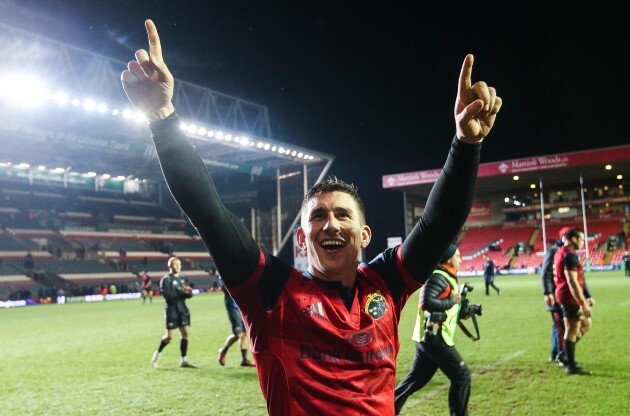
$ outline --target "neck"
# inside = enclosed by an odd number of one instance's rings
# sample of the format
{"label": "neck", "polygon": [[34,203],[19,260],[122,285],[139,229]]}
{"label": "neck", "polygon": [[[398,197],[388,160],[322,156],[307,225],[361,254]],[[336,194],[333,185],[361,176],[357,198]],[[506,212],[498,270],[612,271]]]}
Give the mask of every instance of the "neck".
{"label": "neck", "polygon": [[348,288],[353,287],[356,281],[356,268],[352,273],[348,272],[349,273],[329,274],[323,273],[309,266],[309,272],[315,277],[321,280],[329,282],[338,282],[342,286]]}

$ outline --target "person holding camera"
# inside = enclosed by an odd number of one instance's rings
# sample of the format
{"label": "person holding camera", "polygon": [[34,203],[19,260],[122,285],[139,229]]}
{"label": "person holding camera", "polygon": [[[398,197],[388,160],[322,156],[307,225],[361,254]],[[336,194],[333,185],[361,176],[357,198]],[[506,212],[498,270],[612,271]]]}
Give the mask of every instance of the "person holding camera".
{"label": "person holding camera", "polygon": [[466,415],[471,388],[471,376],[468,368],[454,345],[454,335],[460,313],[462,297],[460,293],[460,287],[456,276],[462,261],[457,245],[451,244],[442,257],[439,264],[420,291],[419,310],[412,338],[416,343],[416,352],[409,372],[395,389],[395,411],[398,415],[409,396],[423,387],[428,383],[439,368],[449,379],[451,383],[448,396],[450,415]]}

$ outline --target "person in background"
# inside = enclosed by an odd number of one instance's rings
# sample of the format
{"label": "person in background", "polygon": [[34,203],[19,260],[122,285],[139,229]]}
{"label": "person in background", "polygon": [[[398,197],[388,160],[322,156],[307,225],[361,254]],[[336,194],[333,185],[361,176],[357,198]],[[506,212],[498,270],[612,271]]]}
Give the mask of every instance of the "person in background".
{"label": "person in background", "polygon": [[595,300],[585,290],[585,286],[583,265],[579,257],[578,252],[583,246],[585,239],[584,233],[576,228],[572,228],[565,235],[565,244],[558,249],[554,257],[554,281],[556,286],[555,293],[555,300],[561,304],[565,328],[564,339],[566,359],[566,375],[588,375],[592,373],[579,366],[575,359],[575,350],[577,342],[592,328],[591,307],[595,305]]}
{"label": "person in background", "polygon": [[566,362],[564,351],[564,322],[561,309],[560,304],[555,301],[554,264],[554,257],[559,247],[564,245],[566,231],[570,231],[570,227],[562,227],[559,231],[559,239],[550,246],[545,253],[541,270],[541,280],[544,296],[544,302],[548,311],[550,311],[552,319],[551,341],[552,345],[548,363],[557,363],[563,367]]}
{"label": "person in background", "polygon": [[469,369],[454,345],[454,336],[461,306],[461,296],[457,276],[462,260],[456,245],[452,244],[444,254],[439,264],[427,281],[420,293],[418,310],[412,340],[416,342],[416,352],[409,372],[395,389],[395,413],[399,414],[408,397],[425,386],[439,369],[450,379],[448,398],[450,415],[463,416],[468,414],[468,403],[471,390],[471,378]]}
{"label": "person in background", "polygon": [[426,203],[424,214],[402,244],[384,251],[365,266],[359,267],[360,253],[371,241],[372,232],[367,224],[364,206],[355,186],[332,177],[315,184],[306,193],[301,206],[301,225],[296,232],[297,245],[307,253],[308,267],[304,273],[267,252],[256,242],[239,218],[228,210],[221,201],[208,170],[181,128],[173,103],[174,79],[163,59],[160,40],[154,22],[146,20],[150,51],[138,50],[121,76],[123,87],[130,101],[147,119],[163,174],[173,196],[195,227],[216,264],[228,290],[240,309],[249,334],[261,389],[270,415],[360,415],[393,415],[396,361],[399,348],[398,323],[406,300],[425,282],[446,249],[464,224],[472,204],[482,142],[492,128],[503,102],[494,89],[481,81],[472,84],[473,55],[466,55],[462,66],[454,109],[455,133],[447,159]]}
{"label": "person in background", "polygon": [[193,296],[192,288],[186,279],[180,274],[181,270],[181,260],[176,257],[170,257],[167,263],[170,272],[161,278],[159,285],[161,293],[165,300],[165,309],[164,309],[166,328],[166,333],[162,338],[157,349],[154,353],[151,361],[154,368],[158,368],[160,358],[162,351],[170,342],[173,337],[174,330],[178,328],[181,334],[180,347],[180,367],[189,368],[197,368],[187,360],[188,341],[190,322],[190,313],[185,301]]}
{"label": "person in background", "polygon": [[[249,345],[249,342],[242,317],[237,305],[227,290],[223,290],[224,296],[224,302],[226,310],[231,326],[232,332],[226,339],[224,345],[218,350],[218,361],[221,366],[225,366],[226,355],[230,347],[237,341],[239,341],[242,359],[240,365],[244,367],[255,367],[255,364],[247,358],[247,353]],[[219,275],[217,279],[221,288],[224,289],[223,282]]]}
{"label": "person in background", "polygon": [[142,303],[145,304],[148,297],[151,304],[152,303],[153,297],[153,282],[146,270],[141,272],[141,278],[142,280],[141,285]]}
{"label": "person in background", "polygon": [[486,253],[483,257],[484,259],[484,272],[485,292],[486,296],[489,296],[489,287],[494,288],[499,296],[500,290],[494,283],[494,279],[495,275],[496,267],[494,263]]}

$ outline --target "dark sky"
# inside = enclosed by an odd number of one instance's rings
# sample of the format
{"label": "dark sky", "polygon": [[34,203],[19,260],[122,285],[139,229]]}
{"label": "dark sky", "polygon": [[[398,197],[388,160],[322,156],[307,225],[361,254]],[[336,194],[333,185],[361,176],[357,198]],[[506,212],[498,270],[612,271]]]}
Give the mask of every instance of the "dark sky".
{"label": "dark sky", "polygon": [[397,2],[301,1],[142,1],[0,0],[0,20],[121,60],[131,60],[134,50],[147,45],[143,22],[146,17],[155,20],[162,40],[165,59],[175,77],[267,106],[274,139],[336,155],[331,173],[360,186],[377,240],[375,250],[381,250],[387,236],[402,235],[402,194],[381,189],[381,175],[442,167],[454,131],[453,108],[461,62],[468,52],[476,56],[472,82],[483,80],[496,87],[504,102],[494,129],[484,145],[482,162],[628,144],[628,78],[627,59],[630,19],[618,10],[591,2],[551,2],[540,9],[520,1],[502,10],[479,2],[401,5]]}

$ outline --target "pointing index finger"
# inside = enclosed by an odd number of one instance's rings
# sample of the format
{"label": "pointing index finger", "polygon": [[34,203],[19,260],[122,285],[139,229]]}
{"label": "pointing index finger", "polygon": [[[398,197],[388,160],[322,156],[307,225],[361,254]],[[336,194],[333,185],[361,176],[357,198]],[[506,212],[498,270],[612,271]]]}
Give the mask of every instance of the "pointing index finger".
{"label": "pointing index finger", "polygon": [[461,70],[459,80],[458,93],[461,97],[462,92],[466,90],[470,90],[472,85],[471,81],[472,69],[474,58],[472,54],[468,54],[465,58]]}
{"label": "pointing index finger", "polygon": [[149,19],[145,20],[145,25],[149,41],[149,51],[150,57],[154,57],[161,61],[163,60],[162,55],[161,45],[157,29],[153,21]]}

